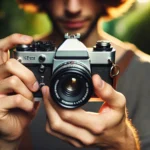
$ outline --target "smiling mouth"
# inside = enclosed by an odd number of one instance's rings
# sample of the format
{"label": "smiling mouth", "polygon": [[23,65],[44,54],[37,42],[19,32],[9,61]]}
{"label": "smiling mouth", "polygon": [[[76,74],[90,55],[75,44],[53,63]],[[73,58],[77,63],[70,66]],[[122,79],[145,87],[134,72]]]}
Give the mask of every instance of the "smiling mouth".
{"label": "smiling mouth", "polygon": [[84,19],[80,20],[60,20],[60,22],[63,26],[65,28],[71,30],[75,30],[83,28],[85,24],[86,24],[88,20],[87,19]]}

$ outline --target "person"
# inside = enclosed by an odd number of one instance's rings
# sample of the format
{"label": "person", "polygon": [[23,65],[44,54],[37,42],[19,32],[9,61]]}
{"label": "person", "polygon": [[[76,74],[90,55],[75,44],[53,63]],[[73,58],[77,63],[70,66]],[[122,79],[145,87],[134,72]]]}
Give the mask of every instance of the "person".
{"label": "person", "polygon": [[[92,0],[57,0],[44,1],[36,0],[19,0],[19,2],[24,9],[28,9],[33,3],[39,11],[45,11],[50,17],[54,26],[53,32],[51,34],[41,38],[41,40],[48,40],[53,39],[58,46],[63,40],[64,33],[68,32],[71,33],[81,33],[82,37],[81,38],[82,42],[88,47],[95,45],[96,41],[104,39],[109,40],[113,46],[117,51],[116,61],[119,63],[121,71],[118,82],[117,90],[115,90],[97,75],[92,76],[95,92],[105,103],[100,107],[101,103],[97,102],[90,102],[85,106],[88,111],[81,108],[73,110],[66,110],[61,108],[54,103],[51,98],[48,87],[42,87],[43,99],[43,104],[35,106],[34,99],[32,93],[38,90],[38,84],[33,73],[17,61],[13,59],[9,59],[8,50],[17,44],[27,44],[32,42],[33,38],[29,36],[19,34],[15,34],[0,40],[0,64],[0,91],[1,95],[0,99],[1,103],[0,110],[0,131],[1,135],[0,142],[0,149],[10,150],[14,150],[19,144],[25,131],[32,119],[31,128],[30,126],[33,148],[37,150],[42,149],[46,150],[51,149],[77,149],[67,144],[68,142],[76,147],[95,147],[107,150],[113,149],[118,150],[139,150],[140,148],[137,134],[128,117],[131,118],[139,133],[142,149],[146,150],[150,147],[149,128],[150,118],[148,114],[149,107],[148,102],[150,96],[148,87],[149,83],[149,56],[143,53],[131,44],[124,43],[113,37],[105,33],[99,25],[97,29],[98,20],[103,20],[103,17],[111,18],[127,10],[133,1],[134,0],[127,0],[123,1],[119,0],[112,1]],[[29,145],[25,144],[21,149],[29,149]],[[128,114],[125,106],[127,101]],[[13,95],[8,94],[13,92],[17,93]],[[30,138],[27,134],[27,139],[30,140]],[[93,110],[98,112],[88,112]],[[45,130],[45,121],[46,123],[46,133]],[[33,118],[36,114],[36,118]],[[62,140],[67,142],[62,142]]]}

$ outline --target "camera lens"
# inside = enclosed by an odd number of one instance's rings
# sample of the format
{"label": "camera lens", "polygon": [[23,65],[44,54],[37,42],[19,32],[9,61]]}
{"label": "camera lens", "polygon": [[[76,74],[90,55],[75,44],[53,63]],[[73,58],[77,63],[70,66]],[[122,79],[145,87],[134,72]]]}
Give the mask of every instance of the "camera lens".
{"label": "camera lens", "polygon": [[61,88],[63,88],[65,93],[68,95],[74,96],[76,93],[80,91],[79,82],[79,80],[77,78],[71,77],[65,81],[64,82],[64,87]]}
{"label": "camera lens", "polygon": [[91,96],[93,92],[93,89],[91,77],[90,73],[87,68],[77,63],[71,64],[73,63],[64,63],[64,64],[57,68],[57,69],[53,74],[51,79],[50,90],[53,100],[61,106],[67,108],[76,108],[81,106],[87,102]]}
{"label": "camera lens", "polygon": [[66,73],[63,74],[61,79],[58,84],[57,89],[58,90],[56,90],[58,94],[61,98],[61,99],[65,100],[64,103],[69,104],[75,105],[77,102],[78,101],[83,98],[86,93],[86,92],[90,89],[86,88],[85,79],[83,79],[82,75],[77,74],[73,72],[68,73],[70,74]]}

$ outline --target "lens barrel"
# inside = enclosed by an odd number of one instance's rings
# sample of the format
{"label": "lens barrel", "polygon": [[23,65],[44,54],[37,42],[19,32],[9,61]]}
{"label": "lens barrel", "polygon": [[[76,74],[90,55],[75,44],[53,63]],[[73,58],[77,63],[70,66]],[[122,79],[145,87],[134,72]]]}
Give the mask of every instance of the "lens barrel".
{"label": "lens barrel", "polygon": [[81,106],[85,104],[90,98],[93,93],[93,87],[92,82],[91,75],[89,71],[86,67],[82,65],[77,62],[71,62],[64,63],[57,68],[53,74],[51,78],[50,89],[51,95],[54,101],[64,108],[76,108]]}

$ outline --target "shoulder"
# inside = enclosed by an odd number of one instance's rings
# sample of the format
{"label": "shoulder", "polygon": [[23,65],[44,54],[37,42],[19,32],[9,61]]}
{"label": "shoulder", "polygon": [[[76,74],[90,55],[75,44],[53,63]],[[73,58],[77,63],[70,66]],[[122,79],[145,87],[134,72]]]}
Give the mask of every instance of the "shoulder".
{"label": "shoulder", "polygon": [[128,49],[134,52],[135,56],[136,58],[137,56],[137,60],[142,63],[144,63],[144,62],[149,64],[150,62],[150,55],[145,53],[136,47],[134,44],[130,43],[125,43],[127,49]]}
{"label": "shoulder", "polygon": [[146,77],[150,76],[150,55],[147,54],[138,49],[136,46],[130,43],[127,43],[128,46],[129,44],[130,49],[134,52],[134,56],[132,60],[131,64],[134,68],[134,72],[138,72],[136,73],[143,75],[143,77],[148,76]]}
{"label": "shoulder", "polygon": [[148,93],[144,95],[149,95],[149,88],[146,87],[150,84],[149,76],[150,78],[150,56],[147,54],[138,49],[134,44],[128,43],[124,43],[128,51],[130,50],[133,54],[131,60],[128,58],[130,57],[125,57],[125,61],[130,61],[128,64],[128,65],[123,73],[120,78],[120,83],[124,84],[129,87],[130,91],[131,89],[131,87],[130,83],[135,83],[131,85],[133,86],[132,87],[135,86],[133,89],[139,89],[139,93],[144,92],[144,93],[146,92]]}
{"label": "shoulder", "polygon": [[[150,79],[149,81],[150,73],[150,56],[141,51],[136,47],[132,44],[128,43],[127,45],[129,46],[131,51],[133,51],[134,55],[122,77],[124,81],[125,80],[128,81],[130,83],[134,83],[136,91],[138,89],[139,89],[139,93],[144,93],[145,96],[146,94],[149,98],[149,90],[148,86],[150,85]],[[127,60],[129,59],[127,58],[126,58]],[[144,94],[140,94],[142,95]]]}
{"label": "shoulder", "polygon": [[132,51],[134,55],[132,59],[129,67],[131,72],[134,71],[132,72],[136,73],[139,77],[140,75],[144,77],[147,76],[147,77],[150,76],[150,55],[147,54],[138,49],[134,44],[129,43],[125,43],[126,47],[127,48]]}

